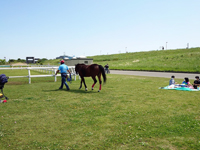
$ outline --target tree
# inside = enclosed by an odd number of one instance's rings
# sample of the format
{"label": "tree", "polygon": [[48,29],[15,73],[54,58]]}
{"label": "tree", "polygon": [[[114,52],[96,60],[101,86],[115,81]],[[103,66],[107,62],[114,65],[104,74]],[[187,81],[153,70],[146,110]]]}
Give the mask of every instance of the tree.
{"label": "tree", "polygon": [[14,59],[9,59],[9,61],[7,62],[11,63],[15,61]]}
{"label": "tree", "polygon": [[47,60],[49,59],[43,58],[41,60],[40,58],[37,62],[38,64],[43,65],[43,63]]}
{"label": "tree", "polygon": [[0,65],[5,65],[6,62],[5,59],[0,59]]}

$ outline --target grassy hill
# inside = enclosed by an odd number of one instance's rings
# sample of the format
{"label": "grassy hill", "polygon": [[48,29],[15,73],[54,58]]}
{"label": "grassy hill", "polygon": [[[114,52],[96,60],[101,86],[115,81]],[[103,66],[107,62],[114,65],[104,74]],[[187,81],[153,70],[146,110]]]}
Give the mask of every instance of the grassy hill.
{"label": "grassy hill", "polygon": [[[93,58],[94,63],[100,64],[104,67],[108,62],[110,69],[121,70],[129,70],[150,71],[162,71],[171,72],[169,71],[176,72],[200,72],[200,47],[196,48],[186,49],[166,50],[152,51],[145,52],[123,53],[119,54],[105,55],[91,56],[87,58]],[[59,65],[60,60],[56,59],[54,60],[47,60],[42,63],[45,65]]]}
{"label": "grassy hill", "polygon": [[200,60],[199,62],[200,54],[200,48],[192,48],[190,49],[186,49],[168,50],[164,50],[154,51],[142,52],[126,53],[120,54],[106,55],[87,57],[89,58],[93,58],[94,62],[95,63],[103,65],[103,66],[108,63],[110,67],[110,69],[127,70],[135,70],[156,71],[165,71],[186,72],[200,72]]}
{"label": "grassy hill", "polygon": [[52,65],[57,65],[57,67],[60,63],[60,59],[49,59],[51,60],[46,60],[41,63],[44,65],[49,65],[47,64]]}

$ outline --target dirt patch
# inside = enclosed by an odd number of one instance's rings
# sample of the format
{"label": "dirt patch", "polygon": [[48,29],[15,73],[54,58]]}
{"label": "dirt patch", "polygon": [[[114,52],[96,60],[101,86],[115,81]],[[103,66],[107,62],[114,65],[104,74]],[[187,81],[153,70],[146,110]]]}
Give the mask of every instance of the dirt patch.
{"label": "dirt patch", "polygon": [[10,64],[13,66],[27,66],[27,63],[12,63],[14,64]]}
{"label": "dirt patch", "polygon": [[136,63],[134,62],[139,62],[139,60],[135,60],[132,62]]}

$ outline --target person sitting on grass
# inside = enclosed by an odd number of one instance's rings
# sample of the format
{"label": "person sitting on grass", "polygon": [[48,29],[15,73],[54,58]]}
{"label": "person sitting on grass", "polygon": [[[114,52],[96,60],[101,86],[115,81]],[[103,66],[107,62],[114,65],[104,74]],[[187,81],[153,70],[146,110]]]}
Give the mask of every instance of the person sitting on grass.
{"label": "person sitting on grass", "polygon": [[190,78],[185,77],[183,82],[181,83],[183,84],[187,87],[191,89],[193,89],[193,85],[190,84],[189,79]]}
{"label": "person sitting on grass", "polygon": [[175,79],[174,81],[175,76],[171,76],[171,78],[169,82],[169,85],[175,85]]}
{"label": "person sitting on grass", "polygon": [[194,89],[197,89],[197,86],[200,86],[200,83],[199,76],[195,76],[195,80],[196,79],[193,84]]}

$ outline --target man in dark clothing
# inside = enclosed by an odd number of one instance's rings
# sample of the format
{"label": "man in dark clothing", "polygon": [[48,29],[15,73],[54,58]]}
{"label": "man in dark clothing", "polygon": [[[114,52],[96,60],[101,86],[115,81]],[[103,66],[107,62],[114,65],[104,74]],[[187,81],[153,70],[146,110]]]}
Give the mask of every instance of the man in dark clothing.
{"label": "man in dark clothing", "polygon": [[197,89],[197,86],[200,86],[200,83],[199,76],[194,77],[197,79],[195,80],[193,85],[194,89]]}
{"label": "man in dark clothing", "polygon": [[105,71],[108,75],[109,71],[109,68],[108,64],[103,67],[105,67]]}

